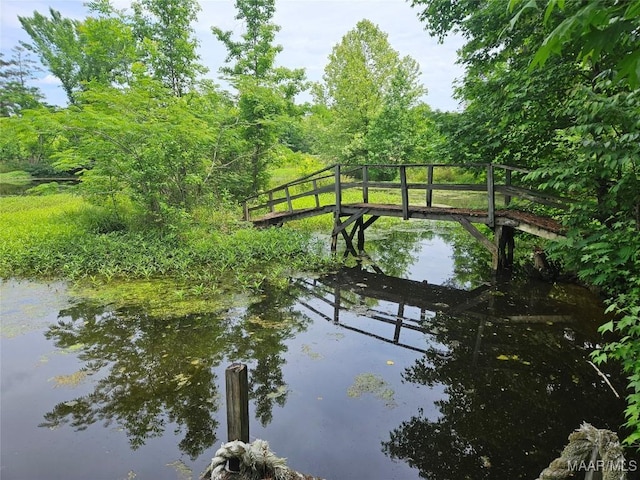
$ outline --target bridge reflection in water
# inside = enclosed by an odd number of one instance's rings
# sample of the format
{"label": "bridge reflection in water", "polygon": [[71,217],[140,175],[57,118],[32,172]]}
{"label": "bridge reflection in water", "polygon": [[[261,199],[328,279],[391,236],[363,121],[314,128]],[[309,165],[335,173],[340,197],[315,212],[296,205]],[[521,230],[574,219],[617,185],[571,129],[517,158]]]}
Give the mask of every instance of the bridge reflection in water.
{"label": "bridge reflection in water", "polygon": [[[469,327],[475,330],[477,335],[473,354],[473,363],[477,361],[486,323],[528,326],[533,325],[574,324],[577,320],[572,313],[572,306],[552,298],[541,299],[540,292],[529,291],[529,298],[519,300],[510,296],[506,298],[499,285],[486,283],[471,290],[467,290],[390,276],[374,267],[377,271],[371,272],[362,267],[344,267],[337,272],[314,280],[298,280],[298,284],[308,290],[310,297],[318,300],[327,307],[330,312],[309,301],[298,302],[316,315],[350,330],[360,333],[422,353],[426,352],[424,346],[411,345],[403,341],[403,330],[425,334],[434,334],[434,317],[464,317]],[[349,320],[341,320],[341,314],[344,310],[358,314],[360,321],[354,325],[350,314]],[[386,336],[374,333],[381,324],[393,327],[393,334]],[[370,305],[381,301],[394,307],[382,309]],[[539,283],[538,289],[550,289],[550,285]]]}
{"label": "bridge reflection in water", "polygon": [[[597,327],[602,321],[602,308],[580,296],[579,287],[533,282],[482,285],[470,291],[399,278],[358,268],[347,268],[315,280],[298,280],[307,292],[298,302],[312,314],[354,332],[416,352],[416,357],[401,373],[402,382],[443,392],[432,405],[426,392],[424,405],[389,433],[389,438],[381,443],[382,449],[389,457],[402,460],[419,471],[420,478],[534,479],[566,445],[568,435],[584,421],[625,434],[621,429],[624,400],[616,397],[611,387],[588,361],[589,354],[600,340]],[[609,365],[607,378],[618,392],[623,392],[624,379]]]}

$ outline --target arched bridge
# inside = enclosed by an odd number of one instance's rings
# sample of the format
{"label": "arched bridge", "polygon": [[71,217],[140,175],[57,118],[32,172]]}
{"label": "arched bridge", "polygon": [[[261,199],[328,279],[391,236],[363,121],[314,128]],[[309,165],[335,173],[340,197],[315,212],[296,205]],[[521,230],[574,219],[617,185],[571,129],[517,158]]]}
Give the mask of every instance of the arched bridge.
{"label": "arched bridge", "polygon": [[[345,166],[333,165],[244,200],[244,219],[258,226],[281,225],[285,222],[329,213],[333,214],[332,251],[336,250],[337,240],[340,235],[346,240],[346,253],[357,255],[364,251],[364,231],[379,218],[386,216],[408,219],[423,219],[458,222],[492,253],[494,270],[509,268],[513,262],[514,230],[520,230],[546,239],[558,239],[563,237],[563,227],[553,218],[529,212],[531,204],[545,205],[558,209],[566,209],[570,200],[540,191],[522,181],[529,171],[521,168],[495,164],[429,164]],[[457,199],[468,205],[451,205],[450,194],[441,202],[438,198],[438,192],[459,192]],[[484,224],[494,231],[493,239],[488,238],[475,225]],[[475,181],[467,183],[452,183],[461,172]]]}

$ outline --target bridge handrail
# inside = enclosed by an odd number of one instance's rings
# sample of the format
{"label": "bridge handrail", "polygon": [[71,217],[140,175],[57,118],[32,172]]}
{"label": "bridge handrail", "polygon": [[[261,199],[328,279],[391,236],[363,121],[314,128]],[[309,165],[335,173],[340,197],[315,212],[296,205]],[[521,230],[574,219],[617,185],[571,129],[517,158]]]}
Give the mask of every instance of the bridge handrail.
{"label": "bridge handrail", "polygon": [[[433,163],[429,164],[384,164],[348,165],[346,172],[341,164],[334,164],[299,178],[247,198],[243,202],[245,220],[249,220],[251,212],[266,208],[275,213],[275,206],[287,202],[289,212],[294,212],[292,201],[314,195],[316,208],[320,208],[319,194],[334,192],[336,209],[340,208],[342,191],[352,188],[363,188],[363,202],[368,204],[368,188],[401,189],[403,211],[408,215],[409,202],[408,191],[412,189],[426,190],[426,206],[431,208],[433,191],[441,190],[486,191],[488,199],[487,214],[492,225],[495,212],[495,193],[504,194],[505,206],[509,205],[512,197],[520,197],[538,203],[562,208],[570,200],[557,196],[541,193],[530,189],[512,185],[512,172],[527,174],[532,170],[501,164],[472,163],[460,164]],[[486,170],[487,180],[482,182],[465,184],[433,183],[433,171],[435,167],[478,169]],[[382,169],[389,168],[398,169],[400,173],[400,182],[368,181],[368,171],[373,168]],[[407,182],[406,170],[427,167],[427,182]],[[292,194],[290,188],[313,181],[313,189],[304,192]],[[361,172],[362,179],[345,182],[342,178],[356,172]],[[495,170],[504,170],[504,183],[497,183],[494,174]],[[265,203],[249,206],[249,202],[253,202],[266,195],[269,199]],[[333,179],[333,184],[319,187],[317,181]],[[282,192],[284,197],[274,198],[274,194]]]}

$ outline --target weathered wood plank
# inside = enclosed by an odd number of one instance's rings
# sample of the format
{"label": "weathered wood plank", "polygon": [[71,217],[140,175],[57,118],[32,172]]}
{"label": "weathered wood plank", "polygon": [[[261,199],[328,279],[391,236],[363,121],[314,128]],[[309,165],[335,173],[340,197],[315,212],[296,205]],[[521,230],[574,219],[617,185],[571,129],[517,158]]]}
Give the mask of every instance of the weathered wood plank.
{"label": "weathered wood plank", "polygon": [[249,442],[248,376],[246,364],[234,363],[225,369],[227,415],[227,433],[228,441],[239,440],[243,442]]}
{"label": "weathered wood plank", "polygon": [[498,256],[498,247],[485,236],[466,218],[462,216],[453,216],[453,218],[461,224],[463,228],[475,238],[493,254],[491,255]]}
{"label": "weathered wood plank", "polygon": [[401,191],[401,197],[403,217],[404,220],[408,220],[409,216],[409,200],[407,184],[406,167],[402,166],[400,167]]}

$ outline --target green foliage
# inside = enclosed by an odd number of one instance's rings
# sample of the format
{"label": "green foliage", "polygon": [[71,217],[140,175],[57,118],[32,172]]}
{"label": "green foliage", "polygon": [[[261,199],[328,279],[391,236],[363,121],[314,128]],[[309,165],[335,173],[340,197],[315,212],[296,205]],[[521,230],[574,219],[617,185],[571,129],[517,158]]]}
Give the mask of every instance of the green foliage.
{"label": "green foliage", "polygon": [[146,65],[154,79],[159,80],[177,96],[185,95],[193,85],[198,75],[207,71],[204,67],[198,63],[199,57],[196,51],[198,45],[192,25],[196,20],[200,7],[197,0],[138,0],[131,3],[134,13],[131,21],[133,33],[138,42],[141,55],[138,59]]}
{"label": "green foliage", "polygon": [[38,55],[42,63],[60,81],[70,103],[76,102],[76,94],[82,89],[85,82],[96,81],[105,84],[118,81],[124,81],[134,60],[135,45],[131,28],[120,18],[111,18],[103,16],[96,18],[90,17],[82,21],[62,17],[61,13],[51,8],[48,17],[36,11],[32,17],[18,17],[33,43],[27,47]]}
{"label": "green foliage", "polygon": [[[587,64],[597,64],[602,58],[612,54],[616,55],[617,80],[627,81],[632,89],[640,85],[640,44],[638,40],[637,25],[640,18],[640,2],[636,0],[625,2],[618,2],[610,0],[593,0],[579,5],[577,9],[571,10],[563,0],[548,0],[544,12],[544,24],[548,23],[557,9],[566,14],[562,20],[544,39],[531,63],[532,68],[543,66],[550,56],[560,54],[567,43],[574,41],[581,45],[577,57]],[[526,10],[539,8],[535,1],[528,1],[515,13],[510,25],[515,25],[519,18]],[[525,0],[510,0],[509,8],[513,11],[515,7],[522,4]]]}
{"label": "green foliage", "polygon": [[0,236],[0,278],[31,276],[76,279],[129,279],[167,276],[192,281],[205,281],[216,284],[224,280],[222,275],[228,275],[239,284],[251,289],[271,277],[268,271],[277,277],[283,270],[273,266],[285,263],[292,269],[313,269],[325,264],[321,251],[308,234],[280,229],[257,230],[236,221],[220,223],[224,216],[209,213],[207,221],[187,224],[181,234],[159,235],[155,231],[140,230],[135,216],[115,217],[106,209],[90,205],[80,198],[64,194],[42,197],[7,197],[0,199],[0,221],[3,226]]}
{"label": "green foliage", "polygon": [[3,59],[4,54],[0,53],[0,116],[6,117],[20,114],[22,110],[36,108],[40,106],[43,99],[43,95],[38,88],[28,86],[28,81],[33,79],[35,73],[39,70],[34,61],[30,58],[26,49],[22,46],[17,46],[12,49],[13,53],[12,57],[8,60]]}
{"label": "green foliage", "polygon": [[[446,158],[458,161],[498,162],[537,168],[527,181],[578,200],[565,217],[569,232],[567,241],[554,245],[553,254],[586,282],[602,288],[618,317],[602,328],[615,335],[594,358],[619,360],[628,376],[631,394],[627,399],[628,443],[636,443],[640,436],[640,423],[636,414],[640,409],[636,378],[640,373],[637,305],[639,296],[640,261],[638,257],[640,232],[640,115],[637,82],[638,41],[637,32],[638,3],[603,0],[588,2],[548,1],[546,10],[537,8],[537,2],[506,1],[455,2],[451,0],[414,0],[413,5],[421,8],[421,16],[431,33],[442,37],[456,29],[468,39],[460,54],[460,60],[467,68],[467,74],[457,93],[467,106],[463,113],[438,117],[440,129],[448,138],[439,148]],[[523,5],[514,16],[512,12],[515,5]]]}
{"label": "green foliage", "polygon": [[116,197],[121,193],[126,193],[147,212],[153,224],[168,224],[195,205],[202,194],[215,142],[213,125],[193,111],[188,97],[177,97],[160,83],[143,75],[138,75],[125,90],[99,85],[92,85],[79,95],[82,106],[40,119],[67,139],[55,155],[57,168],[64,170],[82,170],[82,186],[86,193],[117,211],[118,205]]}
{"label": "green foliage", "polygon": [[226,47],[228,54],[226,61],[227,65],[220,69],[237,91],[237,120],[240,144],[239,156],[245,159],[236,171],[242,178],[245,196],[249,196],[266,187],[268,182],[267,168],[275,159],[275,151],[280,139],[291,129],[292,119],[298,118],[303,111],[294,105],[294,97],[305,88],[303,69],[293,70],[282,67],[275,67],[274,60],[283,47],[272,44],[279,27],[271,22],[275,11],[275,0],[236,0],[235,4],[237,11],[236,19],[245,22],[246,30],[238,41],[232,38],[233,32],[213,27],[212,32]]}
{"label": "green foliage", "polygon": [[[325,70],[322,84],[315,85],[316,102],[321,105],[315,108],[313,126],[316,138],[314,142],[316,150],[325,157],[341,163],[355,164],[376,163],[406,163],[415,149],[425,122],[414,123],[420,116],[413,115],[412,110],[426,90],[418,83],[419,67],[416,61],[407,56],[402,58],[389,44],[385,33],[368,20],[362,20],[334,47]],[[378,173],[383,179],[385,171],[373,172],[374,178]]]}

